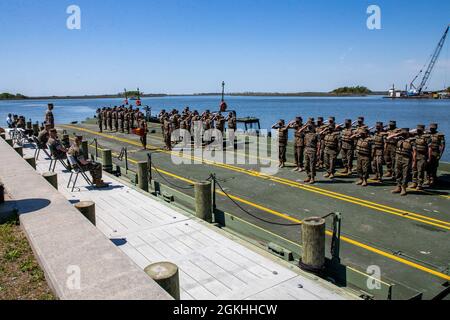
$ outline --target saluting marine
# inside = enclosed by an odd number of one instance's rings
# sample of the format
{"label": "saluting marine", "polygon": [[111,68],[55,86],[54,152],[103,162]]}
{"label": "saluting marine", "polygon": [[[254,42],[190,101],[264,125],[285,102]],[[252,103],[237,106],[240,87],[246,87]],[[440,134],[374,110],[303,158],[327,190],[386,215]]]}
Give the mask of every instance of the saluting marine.
{"label": "saluting marine", "polygon": [[345,122],[345,127],[342,131],[341,136],[341,155],[344,168],[341,174],[352,174],[354,155],[354,139],[351,137],[354,135],[354,131],[352,127],[352,120],[348,118]]}
{"label": "saluting marine", "polygon": [[431,149],[428,168],[428,174],[429,186],[432,187],[437,183],[437,171],[439,166],[439,162],[445,150],[445,137],[443,133],[438,132],[438,125],[434,123],[430,125],[430,133],[431,141],[430,145]]}
{"label": "saluting marine", "polygon": [[297,117],[296,119],[290,122],[289,127],[295,130],[294,137],[294,155],[296,167],[293,171],[297,171],[301,172],[304,171],[304,131],[303,120],[301,117]]}
{"label": "saluting marine", "polygon": [[99,127],[99,132],[102,133],[103,131],[103,116],[102,109],[98,108],[100,109],[97,109],[97,123]]}
{"label": "saluting marine", "polygon": [[334,119],[330,119],[328,127],[325,132],[324,141],[324,147],[325,145],[324,154],[324,158],[325,166],[327,171],[324,177],[332,179],[334,178],[336,161],[339,153],[340,147],[340,132],[336,129],[336,125]]}
{"label": "saluting marine", "polygon": [[282,168],[285,166],[286,160],[286,150],[288,139],[288,126],[285,125],[285,121],[282,119],[277,123],[272,126],[272,129],[277,129],[278,131],[279,155],[278,153],[279,161],[279,167]]}
{"label": "saluting marine", "polygon": [[318,154],[317,165],[319,168],[323,168],[324,164],[324,134],[320,134],[325,130],[327,126],[324,123],[324,118],[322,117],[317,117],[316,133],[319,134]]}
{"label": "saluting marine", "polygon": [[399,140],[397,141],[396,156],[395,163],[396,169],[395,174],[397,186],[391,193],[398,194],[398,193],[402,196],[407,196],[407,186],[410,181],[411,177],[411,173],[413,153],[413,141],[410,137],[410,133],[408,128],[403,128],[398,134]]}
{"label": "saluting marine", "polygon": [[389,126],[387,132],[387,136],[385,140],[385,145],[384,156],[387,169],[387,174],[386,172],[385,177],[390,178],[392,178],[394,174],[395,168],[396,149],[396,145],[397,141],[393,138],[389,138],[389,137],[394,135],[399,132],[398,131],[396,121],[390,121]]}
{"label": "saluting marine", "polygon": [[317,160],[318,154],[318,146],[320,137],[316,132],[313,123],[309,123],[307,127],[307,131],[304,138],[305,150],[305,168],[308,178],[303,182],[313,184],[315,183],[316,169]]}
{"label": "saluting marine", "polygon": [[422,191],[425,180],[425,175],[427,171],[427,166],[430,155],[431,137],[425,133],[425,125],[418,125],[416,131],[415,142],[413,145],[413,167],[412,165],[413,174],[412,178],[413,182],[410,188],[420,190]]}
{"label": "saluting marine", "polygon": [[369,131],[367,127],[362,127],[358,129],[357,134],[352,137],[358,139],[356,144],[357,162],[357,173],[359,179],[356,184],[364,187],[368,186],[368,180],[370,172],[372,149],[373,142],[369,135]]}
{"label": "saluting marine", "polygon": [[382,122],[377,122],[376,127],[376,131],[373,135],[373,139],[372,162],[372,170],[375,175],[374,180],[375,180],[381,183],[382,182],[383,174],[384,149],[385,143],[385,136],[384,127]]}

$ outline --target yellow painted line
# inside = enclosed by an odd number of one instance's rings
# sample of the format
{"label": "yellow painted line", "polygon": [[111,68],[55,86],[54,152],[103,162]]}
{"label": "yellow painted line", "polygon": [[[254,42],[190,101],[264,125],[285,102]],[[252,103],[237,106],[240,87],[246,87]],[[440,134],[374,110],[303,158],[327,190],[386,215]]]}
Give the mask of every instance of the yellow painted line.
{"label": "yellow painted line", "polygon": [[[383,212],[392,214],[397,216],[448,230],[450,230],[450,222],[443,221],[415,213],[395,208],[358,198],[308,185],[303,184],[287,179],[268,175],[252,170],[250,170],[212,161],[205,159],[200,159],[194,156],[185,156],[175,152],[158,148],[157,150],[160,152],[176,156],[182,158],[199,161],[214,166],[242,173],[252,176],[266,179],[275,182],[318,194],[333,198]],[[74,127],[75,126],[64,125],[64,127],[89,133],[133,145],[140,146],[140,144],[132,140],[101,133],[84,128]]]}
{"label": "yellow painted line", "polygon": [[[348,243],[385,257],[391,259],[427,273],[428,273],[448,281],[450,280],[450,276],[431,269],[381,250],[362,243],[344,236],[341,236],[341,240]],[[252,202],[233,195],[228,195],[233,199],[268,213],[272,214],[290,221],[296,223],[302,223],[302,221],[282,213],[262,206]],[[169,172],[164,170],[158,169],[160,172],[190,184],[194,184],[194,181]],[[278,237],[290,242],[291,243],[297,245],[297,244],[288,239],[283,238],[275,234]],[[326,234],[331,237],[333,233],[327,229]],[[216,194],[217,193],[221,195],[226,196],[223,192],[217,190]],[[271,232],[260,227],[257,227],[266,232],[272,233]],[[129,159],[130,161],[138,163],[133,159]],[[251,224],[245,220],[239,219],[245,222]]]}

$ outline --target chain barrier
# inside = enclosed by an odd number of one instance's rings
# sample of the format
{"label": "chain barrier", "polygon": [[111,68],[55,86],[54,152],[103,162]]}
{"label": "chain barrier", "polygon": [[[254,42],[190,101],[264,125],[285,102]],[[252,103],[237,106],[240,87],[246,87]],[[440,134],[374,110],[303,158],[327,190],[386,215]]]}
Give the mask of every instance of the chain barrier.
{"label": "chain barrier", "polygon": [[[172,182],[165,178],[163,174],[160,173],[158,169],[153,162],[154,161],[149,161],[150,163],[150,165],[161,178],[170,185],[176,188],[184,190],[189,190],[194,188],[194,185],[190,185],[186,187],[187,186],[180,186]],[[150,166],[149,169],[151,170]],[[149,157],[150,159],[150,154]]]}

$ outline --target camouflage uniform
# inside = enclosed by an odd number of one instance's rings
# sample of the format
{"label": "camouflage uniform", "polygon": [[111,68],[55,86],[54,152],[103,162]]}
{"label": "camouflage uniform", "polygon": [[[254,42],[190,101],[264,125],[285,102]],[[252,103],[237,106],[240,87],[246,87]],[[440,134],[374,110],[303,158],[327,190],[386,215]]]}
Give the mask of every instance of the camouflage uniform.
{"label": "camouflage uniform", "polygon": [[354,131],[351,126],[353,122],[348,118],[345,123],[347,127],[342,131],[341,138],[341,155],[344,168],[343,174],[347,174],[352,172],[353,167],[354,153],[354,139],[351,137],[354,135]]}
{"label": "camouflage uniform", "polygon": [[[397,189],[394,190],[394,193],[399,193],[400,191],[402,195],[406,195],[406,189],[411,178],[412,161],[413,151],[413,140],[404,136],[399,139],[397,143],[395,165],[396,163],[396,174],[395,174],[397,185]],[[405,135],[408,135],[410,129],[402,129],[402,133]]]}
{"label": "camouflage uniform", "polygon": [[314,181],[316,174],[317,150],[320,137],[314,131],[314,127],[310,126],[309,131],[305,135],[304,139],[305,151],[305,168],[308,178],[305,182],[309,182]]}
{"label": "camouflage uniform", "polygon": [[50,108],[53,108],[53,104],[49,104],[49,111],[48,109],[45,116],[45,124],[47,124],[51,126],[53,129],[55,124],[54,117],[52,110]]}
{"label": "camouflage uniform", "polygon": [[429,126],[431,130],[430,137],[431,141],[430,145],[431,149],[431,155],[429,160],[428,173],[428,177],[430,181],[430,186],[433,186],[437,181],[437,172],[442,151],[445,149],[445,138],[444,134],[437,132],[437,124],[433,124]]}
{"label": "camouflage uniform", "polygon": [[327,173],[324,177],[330,177],[330,178],[334,177],[335,171],[335,166],[338,154],[339,154],[340,136],[340,132],[335,130],[335,124],[329,124],[329,130],[324,137],[324,144],[325,148],[324,153],[324,160]]}
{"label": "camouflage uniform", "polygon": [[[387,174],[384,176],[388,177],[392,177],[394,173],[395,169],[396,149],[396,139],[386,139],[385,144],[384,159],[386,164],[387,170]],[[389,125],[389,129],[387,132],[388,135],[392,135],[396,133],[397,132],[396,123],[395,121],[391,121]]]}
{"label": "camouflage uniform", "polygon": [[383,123],[377,123],[377,127],[379,130],[373,136],[373,140],[372,163],[372,170],[376,175],[376,180],[381,181],[383,176],[383,167],[384,155],[385,137],[385,133],[382,131],[383,127]]}
{"label": "camouflage uniform", "polygon": [[99,132],[102,133],[103,131],[103,114],[101,109],[100,108],[97,112],[97,123],[99,127]]}
{"label": "camouflage uniform", "polygon": [[413,147],[415,157],[413,165],[413,178],[412,176],[413,183],[412,188],[422,189],[425,179],[425,174],[427,170],[427,166],[429,157],[429,150],[431,142],[430,136],[424,133],[426,127],[421,125],[417,129],[419,134],[415,137],[415,141]]}
{"label": "camouflage uniform", "polygon": [[[373,144],[372,138],[365,136],[357,140],[356,144],[357,162],[357,170],[358,176],[360,180],[358,183],[360,185],[366,186],[368,178],[370,173],[371,159]],[[365,129],[366,134],[369,132]]]}

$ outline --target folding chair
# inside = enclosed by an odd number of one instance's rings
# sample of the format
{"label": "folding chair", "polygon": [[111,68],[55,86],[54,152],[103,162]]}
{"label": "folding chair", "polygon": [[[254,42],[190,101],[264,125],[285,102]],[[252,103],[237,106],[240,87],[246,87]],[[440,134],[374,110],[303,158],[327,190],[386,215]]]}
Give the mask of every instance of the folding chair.
{"label": "folding chair", "polygon": [[57,162],[59,161],[67,171],[69,168],[65,162],[62,160],[65,160],[57,157],[56,156],[50,145],[47,145],[47,147],[50,152],[50,159],[51,159],[49,167],[49,172],[54,172]]}
{"label": "folding chair", "polygon": [[88,177],[86,173],[75,158],[75,157],[68,155],[68,160],[72,168],[71,173],[67,187],[68,188],[69,188],[72,181],[73,175],[75,175],[75,179],[74,179],[71,191],[72,192],[74,191],[79,174],[81,174],[85,181],[92,187],[94,185]]}
{"label": "folding chair", "polygon": [[47,157],[51,158],[51,155],[48,153],[46,148],[40,142],[37,137],[33,136],[32,139],[33,144],[35,148],[35,152],[34,156],[37,161],[39,158],[40,152],[41,150],[45,153]]}

